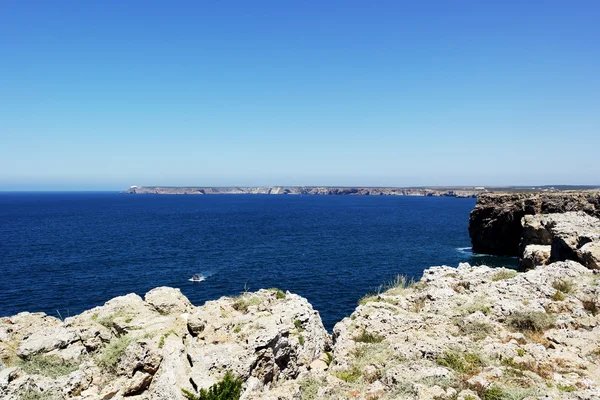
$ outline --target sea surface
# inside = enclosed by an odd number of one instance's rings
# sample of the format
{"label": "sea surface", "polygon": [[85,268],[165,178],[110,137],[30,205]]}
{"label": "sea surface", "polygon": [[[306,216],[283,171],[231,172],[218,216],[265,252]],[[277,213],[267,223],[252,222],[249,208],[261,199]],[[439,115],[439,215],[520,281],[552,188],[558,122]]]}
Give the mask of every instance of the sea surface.
{"label": "sea surface", "polygon": [[[494,265],[514,265],[514,260],[474,255],[470,251],[470,242],[467,230],[469,213],[475,204],[475,199],[427,197],[365,196],[287,196],[247,195],[182,196],[138,195],[97,192],[93,193],[0,193],[0,317],[24,311],[42,312],[63,318],[102,304],[113,297],[133,292],[142,295],[156,286],[176,286],[196,305],[225,295],[232,296],[247,290],[276,287],[305,296],[319,312],[327,329],[353,311],[361,297],[401,274],[418,279],[426,267],[437,265],[457,266],[461,262]],[[197,273],[207,277],[203,282],[190,282],[188,278]]]}

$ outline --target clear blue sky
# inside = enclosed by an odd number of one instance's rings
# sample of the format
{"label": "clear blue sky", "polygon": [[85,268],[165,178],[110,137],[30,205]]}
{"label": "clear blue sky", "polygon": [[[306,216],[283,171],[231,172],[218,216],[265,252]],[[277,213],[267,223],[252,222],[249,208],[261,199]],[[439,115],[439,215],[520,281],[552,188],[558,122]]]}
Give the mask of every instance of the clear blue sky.
{"label": "clear blue sky", "polygon": [[46,189],[122,189],[132,185],[443,185],[600,184],[600,1],[257,1],[5,1],[0,2],[0,190]]}

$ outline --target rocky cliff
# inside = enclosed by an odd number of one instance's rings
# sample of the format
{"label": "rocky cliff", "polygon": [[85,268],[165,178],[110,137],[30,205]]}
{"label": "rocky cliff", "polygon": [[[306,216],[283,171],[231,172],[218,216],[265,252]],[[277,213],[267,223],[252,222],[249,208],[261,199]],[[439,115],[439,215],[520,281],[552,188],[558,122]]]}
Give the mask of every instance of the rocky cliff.
{"label": "rocky cliff", "polygon": [[331,338],[324,329],[318,314],[304,298],[276,290],[263,290],[233,298],[225,297],[196,308],[177,289],[156,288],[142,298],[132,293],[63,321],[40,313],[24,313],[0,319],[0,398],[8,400],[35,399],[184,399],[182,388],[192,393],[217,383],[229,371],[243,382],[241,399],[293,400],[326,399],[539,399],[600,399],[600,275],[572,260],[543,266],[524,273],[482,266],[433,267],[425,271],[419,283],[398,279],[383,292],[363,298],[355,312],[335,326]]}
{"label": "rocky cliff", "polygon": [[508,256],[521,256],[520,245],[523,231],[521,220],[526,215],[561,213],[572,211],[581,211],[591,216],[600,217],[600,191],[565,191],[563,192],[526,193],[487,193],[479,195],[476,206],[471,213],[469,223],[469,232],[472,243],[473,251],[477,253]]}
{"label": "rocky cliff", "polygon": [[475,197],[480,193],[485,192],[485,189],[466,188],[455,189],[437,188],[397,188],[375,187],[330,187],[308,186],[280,186],[258,187],[188,187],[132,186],[125,193],[132,194],[189,195],[241,194],[258,194],[281,195],[285,194],[296,195],[389,195],[412,196],[434,196],[457,197]]}

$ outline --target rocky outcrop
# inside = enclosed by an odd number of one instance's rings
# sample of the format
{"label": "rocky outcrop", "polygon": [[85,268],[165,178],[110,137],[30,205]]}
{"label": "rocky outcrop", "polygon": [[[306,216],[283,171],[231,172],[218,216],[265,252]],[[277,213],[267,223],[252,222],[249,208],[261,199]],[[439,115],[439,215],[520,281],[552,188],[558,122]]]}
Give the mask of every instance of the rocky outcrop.
{"label": "rocky outcrop", "polygon": [[[520,265],[527,267],[547,264],[554,261],[575,260],[592,269],[598,269],[598,261],[600,257],[600,219],[588,215],[582,212],[569,212],[560,214],[550,214],[526,215],[522,219],[523,231],[521,246],[525,250]],[[539,256],[542,246],[545,250],[543,257],[530,257],[533,248]],[[546,253],[549,248],[551,254],[547,258]]]}
{"label": "rocky outcrop", "polygon": [[24,313],[0,319],[0,398],[8,400],[27,398],[62,399],[183,399],[182,388],[193,392],[200,388],[207,388],[221,379],[228,370],[245,381],[245,397],[256,396],[273,386],[295,378],[308,370],[310,365],[330,348],[331,340],[323,326],[319,315],[305,299],[296,295],[275,290],[264,290],[254,293],[246,293],[236,298],[223,298],[195,308],[176,288],[157,288],[146,294],[145,300],[133,294],[112,299],[104,305],[63,321],[40,313]]}
{"label": "rocky outcrop", "polygon": [[364,299],[354,313],[334,327],[333,360],[326,376],[316,377],[318,398],[443,399],[532,399],[540,397],[562,399],[600,399],[600,290],[600,275],[572,261],[554,263],[521,274],[511,270],[461,264],[458,268],[434,267],[426,270],[420,282],[409,286],[399,285],[377,295]]}
{"label": "rocky outcrop", "polygon": [[156,288],[142,297],[133,294],[116,298],[103,305],[63,321],[41,314],[24,313],[0,319],[0,398],[10,400],[26,398],[63,399],[183,399],[182,389],[194,392],[220,381],[228,370],[243,381],[242,400],[377,399],[522,399],[546,398],[592,400],[600,397],[600,274],[573,261],[557,262],[522,273],[507,269],[462,264],[458,267],[430,267],[416,284],[399,278],[383,292],[363,298],[354,313],[335,325],[332,338],[325,332],[318,313],[300,296],[275,290],[263,290],[208,302],[199,308],[193,305],[175,288]]}
{"label": "rocky outcrop", "polygon": [[473,251],[477,253],[508,256],[519,256],[523,250],[520,246],[523,230],[521,223],[522,218],[527,215],[562,213],[573,211],[581,211],[591,216],[600,217],[600,191],[566,191],[564,192],[523,193],[487,193],[479,195],[476,206],[471,213],[469,223],[469,232],[472,243]]}
{"label": "rocky outcrop", "polygon": [[129,194],[149,194],[172,195],[203,195],[234,194],[293,195],[388,195],[411,196],[422,196],[467,197],[475,197],[486,190],[482,188],[406,188],[384,187],[329,187],[307,186],[279,186],[257,187],[186,187],[132,186],[125,192]]}

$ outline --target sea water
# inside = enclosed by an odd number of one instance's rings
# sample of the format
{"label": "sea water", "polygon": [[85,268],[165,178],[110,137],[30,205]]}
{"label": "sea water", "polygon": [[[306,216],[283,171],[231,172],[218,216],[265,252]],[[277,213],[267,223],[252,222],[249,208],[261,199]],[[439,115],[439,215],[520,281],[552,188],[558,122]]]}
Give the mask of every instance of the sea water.
{"label": "sea water", "polygon": [[[131,195],[119,193],[0,193],[0,317],[24,311],[42,311],[52,315],[65,317],[102,304],[113,297],[133,293],[142,295],[156,286],[178,287],[195,305],[224,296],[234,296],[242,292],[275,287],[305,296],[320,314],[327,329],[353,311],[362,296],[394,278],[399,273],[418,279],[426,267],[437,265],[457,266],[461,261],[476,264],[512,264],[514,260],[480,257],[471,253],[467,228],[469,214],[476,200],[440,197],[243,195],[183,196]],[[189,281],[193,274],[200,274],[206,278],[201,282]]]}

